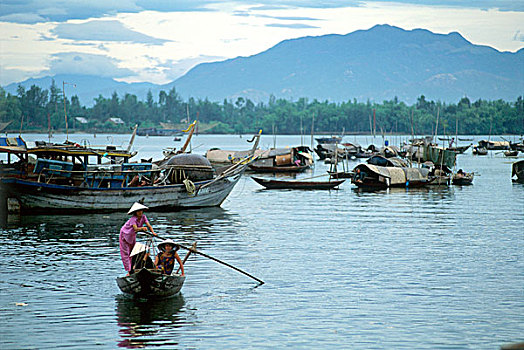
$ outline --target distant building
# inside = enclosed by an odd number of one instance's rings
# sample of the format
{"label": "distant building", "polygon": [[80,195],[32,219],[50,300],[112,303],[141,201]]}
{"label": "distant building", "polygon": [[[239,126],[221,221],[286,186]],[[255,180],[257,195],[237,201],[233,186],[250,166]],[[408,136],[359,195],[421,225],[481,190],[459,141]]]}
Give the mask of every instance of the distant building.
{"label": "distant building", "polygon": [[88,124],[88,120],[86,118],[82,117],[75,117],[75,120],[81,124]]}
{"label": "distant building", "polygon": [[112,117],[107,120],[109,121],[116,125],[121,125],[125,124],[123,120],[121,118],[117,117]]}

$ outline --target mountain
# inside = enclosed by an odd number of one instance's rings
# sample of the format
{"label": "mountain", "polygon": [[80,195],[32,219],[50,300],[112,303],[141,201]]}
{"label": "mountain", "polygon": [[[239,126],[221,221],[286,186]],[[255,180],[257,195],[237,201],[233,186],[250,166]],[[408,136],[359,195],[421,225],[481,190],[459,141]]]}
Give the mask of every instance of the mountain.
{"label": "mountain", "polygon": [[142,100],[146,99],[147,92],[151,90],[156,101],[160,90],[168,91],[174,86],[183,97],[208,98],[213,101],[221,101],[225,98],[247,97],[255,101],[267,102],[270,95],[291,99],[306,97],[322,100],[343,101],[356,99],[360,101],[373,100],[379,102],[397,97],[411,105],[422,93],[428,99],[455,102],[466,96],[473,100],[480,98],[491,100],[498,99],[513,101],[524,92],[524,48],[515,53],[498,51],[494,48],[472,44],[458,33],[436,34],[424,29],[407,30],[387,25],[377,25],[368,30],[360,30],[344,35],[327,35],[286,40],[263,52],[249,57],[239,57],[225,61],[199,64],[174,82],[163,85],[148,83],[126,83],[107,78],[76,75],[61,75],[29,80],[4,87],[6,91],[15,94],[19,83],[28,89],[33,83],[48,90],[53,77],[57,86],[61,89],[62,81],[76,83],[76,88],[66,86],[66,96],[78,95],[82,104],[90,106],[99,95],[109,98],[115,90],[121,98],[128,92]]}
{"label": "mountain", "polygon": [[266,51],[250,57],[240,57],[220,62],[200,64],[175,81],[174,85],[183,96],[207,97],[212,100],[220,100],[226,97],[245,96],[265,102],[271,94],[280,97],[296,99],[302,97],[343,101],[356,98],[360,101],[370,99],[380,102],[396,97],[411,104],[423,93],[427,98],[455,102],[466,95],[471,99],[498,99],[515,100],[524,90],[524,48],[515,53],[498,51],[490,47],[472,44],[456,32],[444,35],[421,29],[407,30],[387,25],[378,25],[368,30],[361,30],[345,35],[327,35],[315,37],[305,37],[284,41]]}
{"label": "mountain", "polygon": [[[19,84],[27,90],[33,85],[49,90],[53,79],[55,80],[55,85],[62,91],[62,82],[68,83],[65,87],[66,94],[68,98],[74,95],[78,96],[81,104],[90,106],[94,103],[94,99],[101,95],[109,99],[115,90],[121,99],[127,93],[134,94],[141,100],[145,100],[150,89],[156,99],[158,96],[158,92],[162,89],[166,90],[165,86],[148,83],[131,83],[119,82],[113,79],[87,75],[57,75],[34,79],[28,79],[22,82],[10,84],[4,87],[5,91],[15,95]],[[75,84],[75,86],[70,85]]]}

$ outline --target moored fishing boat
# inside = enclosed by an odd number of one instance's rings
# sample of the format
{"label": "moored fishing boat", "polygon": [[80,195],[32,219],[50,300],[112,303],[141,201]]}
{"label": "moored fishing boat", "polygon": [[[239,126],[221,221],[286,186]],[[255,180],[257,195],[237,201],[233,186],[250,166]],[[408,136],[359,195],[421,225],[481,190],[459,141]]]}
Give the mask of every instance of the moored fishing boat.
{"label": "moored fishing boat", "polygon": [[296,147],[271,149],[262,154],[257,156],[257,158],[253,163],[249,165],[250,169],[256,172],[270,173],[287,172],[301,172],[311,167],[314,159],[310,153],[312,151],[306,146],[298,146]]}
{"label": "moored fishing boat", "polygon": [[471,143],[470,145],[462,146],[451,146],[446,149],[452,151],[458,154],[462,154],[471,147]]}
{"label": "moored fishing boat", "polygon": [[391,167],[376,166],[376,165],[361,163],[355,167],[354,171],[355,175],[352,180],[353,184],[360,188],[375,189],[381,189],[393,187],[420,187],[428,184],[430,180],[428,176],[429,170],[425,168]]}
{"label": "moored fishing boat", "polygon": [[488,154],[488,150],[484,147],[476,146],[474,146],[472,150],[472,154],[475,155],[486,155]]}
{"label": "moored fishing boat", "polygon": [[84,152],[93,152],[78,148],[74,150],[45,150],[46,158],[38,157],[32,171],[28,171],[22,176],[3,176],[0,180],[1,185],[6,197],[18,201],[21,213],[45,212],[66,213],[125,211],[131,204],[147,199],[152,209],[159,210],[178,210],[192,208],[219,206],[229,194],[242,175],[252,158],[248,158],[221,171],[215,171],[207,160],[203,156],[183,153],[177,154],[168,153],[160,162],[126,163],[128,153],[106,154],[94,153],[98,160],[104,157],[111,157],[111,162],[104,164],[92,164],[88,163],[90,157]]}
{"label": "moored fishing boat", "polygon": [[[123,167],[127,164],[107,170],[75,171],[42,167],[39,172],[26,179],[10,177],[0,179],[7,198],[14,198],[18,200],[22,212],[34,212],[49,211],[61,213],[125,211],[129,206],[146,198],[150,204],[151,209],[160,210],[178,210],[192,208],[219,206],[229,194],[246,169],[248,161],[233,165],[218,175],[204,157],[195,155],[180,155],[173,158],[174,163],[153,169],[150,163],[131,163],[127,169]],[[179,164],[178,160],[186,162],[190,156],[193,164]],[[61,164],[53,164],[56,168]]]}
{"label": "moored fishing boat", "polygon": [[488,150],[509,150],[510,148],[510,142],[508,141],[495,141],[485,140],[481,140],[478,142],[478,146],[481,147],[485,148]]}
{"label": "moored fishing boat", "polygon": [[327,137],[315,138],[316,142],[320,144],[333,144],[340,143],[342,139],[342,136],[330,136],[332,137]]}
{"label": "moored fishing boat", "polygon": [[266,156],[270,151],[265,151],[258,149],[258,147],[262,130],[260,130],[258,134],[254,135],[252,139],[247,141],[249,143],[254,143],[251,149],[243,151],[228,150],[224,150],[217,148],[213,148],[207,151],[206,152],[205,156],[213,166],[217,168],[237,163],[243,160],[247,157],[256,156],[257,158]]}
{"label": "moored fishing boat", "polygon": [[312,190],[325,190],[334,189],[341,185],[345,180],[314,181],[306,180],[308,179],[300,180],[284,180],[268,179],[256,177],[250,177],[256,182],[261,185],[268,189],[289,189]]}

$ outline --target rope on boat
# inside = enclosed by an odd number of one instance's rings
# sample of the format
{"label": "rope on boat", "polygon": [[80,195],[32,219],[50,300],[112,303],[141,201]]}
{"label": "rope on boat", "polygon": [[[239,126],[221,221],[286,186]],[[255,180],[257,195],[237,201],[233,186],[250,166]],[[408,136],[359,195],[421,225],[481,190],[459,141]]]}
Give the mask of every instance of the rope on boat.
{"label": "rope on boat", "polygon": [[196,188],[193,182],[187,178],[183,181],[183,182],[185,186],[189,196],[194,196],[195,194]]}

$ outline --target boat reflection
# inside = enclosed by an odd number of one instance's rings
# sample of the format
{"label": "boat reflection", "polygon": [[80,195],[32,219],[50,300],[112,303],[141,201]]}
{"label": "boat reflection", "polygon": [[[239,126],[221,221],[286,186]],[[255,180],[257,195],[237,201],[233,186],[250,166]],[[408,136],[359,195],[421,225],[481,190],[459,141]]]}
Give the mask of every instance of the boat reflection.
{"label": "boat reflection", "polygon": [[[59,238],[90,238],[115,237],[118,244],[118,232],[120,228],[130,217],[124,213],[92,213],[94,214],[74,215],[16,215],[12,214],[6,215],[0,215],[0,227],[9,228],[16,228],[18,233],[22,235],[36,235],[38,239]],[[205,233],[216,233],[220,231],[224,231],[224,227],[232,227],[237,225],[241,222],[237,214],[232,214],[219,207],[195,209],[177,212],[160,212],[148,211],[147,215],[156,231],[163,232],[168,231],[176,236],[193,241],[206,237]]]}
{"label": "boat reflection", "polygon": [[185,302],[183,296],[179,294],[175,297],[163,300],[140,302],[127,299],[121,295],[117,296],[116,301],[116,314],[120,338],[117,344],[120,347],[133,349],[154,346],[169,346],[178,347],[177,334],[177,329],[187,324],[184,308]]}
{"label": "boat reflection", "polygon": [[455,188],[450,186],[432,186],[428,187],[424,187],[408,188],[401,187],[395,188],[395,187],[383,189],[367,189],[363,188],[353,187],[352,190],[358,197],[371,196],[378,194],[388,194],[392,195],[407,194],[416,194],[421,195],[423,199],[439,198],[441,199],[450,198],[454,197]]}

